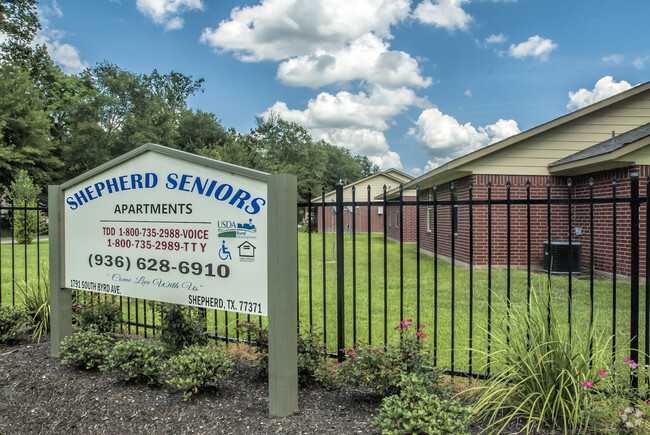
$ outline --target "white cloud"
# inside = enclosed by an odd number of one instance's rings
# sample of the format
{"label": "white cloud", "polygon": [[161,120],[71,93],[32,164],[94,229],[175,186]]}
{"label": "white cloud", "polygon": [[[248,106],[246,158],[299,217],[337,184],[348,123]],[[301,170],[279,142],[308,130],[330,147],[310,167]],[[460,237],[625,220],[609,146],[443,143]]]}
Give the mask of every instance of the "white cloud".
{"label": "white cloud", "polygon": [[390,89],[379,86],[372,86],[369,93],[361,92],[354,94],[343,90],[335,95],[324,92],[320,93],[316,98],[309,101],[305,110],[289,109],[284,102],[277,102],[268,110],[280,114],[283,119],[296,122],[309,129],[322,127],[335,128],[366,128],[379,131],[387,130],[390,126],[390,120],[411,106],[425,107],[427,103],[425,99],[418,98],[412,90],[406,88]]}
{"label": "white cloud", "polygon": [[602,61],[607,64],[619,64],[623,62],[624,58],[624,56],[619,54],[613,54],[611,55],[602,57]]}
{"label": "white cloud", "polygon": [[278,78],[285,84],[297,86],[308,86],[314,88],[333,83],[350,81],[359,79],[389,87],[413,86],[418,87],[428,87],[433,79],[421,76],[417,61],[404,52],[400,51],[388,51],[389,44],[381,40],[372,33],[367,33],[352,42],[343,49],[335,52],[318,51],[314,54],[297,57],[280,64],[278,70]]}
{"label": "white cloud", "polygon": [[37,10],[39,20],[41,27],[34,39],[34,44],[39,45],[45,45],[49,54],[54,62],[59,65],[66,74],[75,74],[79,73],[89,66],[87,62],[81,59],[81,56],[77,48],[67,43],[61,41],[66,36],[64,32],[50,27],[50,16],[62,17],[63,13],[56,2],[52,2],[51,7],[39,7]]}
{"label": "white cloud", "polygon": [[612,76],[605,76],[599,80],[591,91],[584,88],[579,89],[577,92],[569,92],[569,102],[566,107],[569,109],[578,109],[595,103],[609,97],[624,91],[633,87],[629,83],[623,80],[619,82],[615,82]]}
{"label": "white cloud", "polygon": [[416,123],[416,127],[409,132],[422,144],[426,152],[434,156],[434,160],[427,163],[431,165],[439,165],[449,160],[472,152],[487,145],[504,139],[520,132],[519,131],[516,121],[499,119],[495,124],[484,126],[474,127],[471,123],[461,124],[454,118],[442,113],[438,108],[429,108],[422,112]]}
{"label": "white cloud", "polygon": [[635,59],[633,62],[633,64],[636,69],[641,70],[645,69],[645,63],[649,58],[650,60],[650,56],[646,56],[648,57],[640,58],[640,57]]}
{"label": "white cloud", "polygon": [[414,17],[424,23],[433,25],[444,28],[450,31],[458,30],[466,30],[473,18],[463,10],[461,5],[468,0],[439,0],[435,1],[429,0],[423,0],[416,8],[413,13]]}
{"label": "white cloud", "polygon": [[517,122],[511,119],[509,120],[499,119],[495,124],[491,124],[481,128],[483,128],[490,138],[489,144],[497,143],[507,138],[520,133]]}
{"label": "white cloud", "polygon": [[159,25],[163,25],[167,31],[183,28],[184,22],[180,15],[185,12],[195,10],[203,10],[203,5],[202,0],[136,0],[136,6],[139,11],[153,20],[153,22]]}
{"label": "white cloud", "polygon": [[543,62],[547,61],[549,53],[558,47],[558,45],[552,42],[553,41],[536,35],[530,37],[527,41],[517,44],[511,44],[509,50],[508,54],[513,57],[522,59],[526,57],[534,57]]}
{"label": "white cloud", "polygon": [[249,7],[235,8],[231,11],[230,19],[222,21],[217,28],[207,28],[203,30],[200,40],[217,50],[230,51],[243,61],[280,60],[298,56],[310,55],[318,51],[329,52],[339,50],[349,42],[371,32],[379,37],[390,38],[390,26],[406,19],[410,11],[410,0],[403,0],[262,0],[259,5]]}
{"label": "white cloud", "polygon": [[316,98],[309,101],[305,110],[289,109],[285,102],[277,102],[262,115],[266,117],[273,113],[288,121],[296,122],[307,128],[315,139],[322,139],[332,144],[350,149],[352,153],[366,155],[372,162],[385,169],[393,167],[401,170],[402,166],[398,153],[391,151],[383,132],[389,129],[393,118],[413,106],[428,107],[428,102],[424,99],[418,98],[412,90],[405,88],[390,89],[375,85],[367,92],[353,93],[342,91],[334,95],[322,92]]}
{"label": "white cloud", "polygon": [[464,95],[471,98],[472,97],[472,93],[471,89],[467,89],[464,93]]}
{"label": "white cloud", "polygon": [[486,44],[499,44],[503,43],[508,39],[501,33],[499,34],[493,34],[486,38],[485,41]]}
{"label": "white cloud", "polygon": [[76,74],[81,72],[88,66],[87,62],[82,60],[76,47],[66,43],[61,43],[58,41],[51,41],[48,45],[48,52],[54,61],[61,66],[66,73]]}

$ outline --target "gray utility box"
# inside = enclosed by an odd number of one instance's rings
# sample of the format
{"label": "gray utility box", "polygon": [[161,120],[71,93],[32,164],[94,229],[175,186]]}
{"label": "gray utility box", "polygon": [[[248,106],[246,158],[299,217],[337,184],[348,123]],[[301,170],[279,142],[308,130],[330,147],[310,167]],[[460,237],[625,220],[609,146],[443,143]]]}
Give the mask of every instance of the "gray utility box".
{"label": "gray utility box", "polygon": [[571,241],[571,247],[568,240],[564,239],[558,239],[549,241],[544,241],[543,245],[544,249],[543,268],[544,273],[550,270],[552,274],[580,274],[581,270],[582,252],[582,246],[580,242]]}

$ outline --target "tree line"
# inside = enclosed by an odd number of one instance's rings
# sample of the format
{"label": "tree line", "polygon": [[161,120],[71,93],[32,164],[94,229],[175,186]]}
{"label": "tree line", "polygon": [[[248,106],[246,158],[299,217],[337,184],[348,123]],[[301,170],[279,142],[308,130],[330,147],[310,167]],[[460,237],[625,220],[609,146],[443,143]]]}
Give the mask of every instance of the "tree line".
{"label": "tree line", "polygon": [[188,107],[188,98],[203,90],[204,81],[178,72],[161,73],[155,69],[149,74],[136,74],[106,60],[75,75],[65,74],[53,61],[44,46],[34,45],[34,38],[40,26],[36,12],[37,0],[0,0],[0,35],[6,36],[0,47],[0,194],[4,193],[23,170],[43,191],[48,184],[59,184],[145,143],[150,142],[266,172],[296,174],[299,200],[306,200],[308,188],[319,195],[322,187],[330,191],[339,180],[354,181],[379,170],[366,156],[352,155],[349,150],[313,139],[305,127],[273,115],[256,118],[256,127],[246,135],[222,126],[215,114]]}

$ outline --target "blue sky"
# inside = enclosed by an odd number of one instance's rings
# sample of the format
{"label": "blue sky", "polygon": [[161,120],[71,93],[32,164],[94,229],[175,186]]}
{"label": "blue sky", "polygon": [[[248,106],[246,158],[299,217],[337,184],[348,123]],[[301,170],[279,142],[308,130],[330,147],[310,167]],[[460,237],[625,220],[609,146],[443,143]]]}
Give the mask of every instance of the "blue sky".
{"label": "blue sky", "polygon": [[192,108],[214,113],[223,125],[247,134],[255,125],[255,117],[273,112],[306,127],[314,138],[349,148],[353,154],[364,154],[383,169],[393,167],[416,176],[449,160],[561,116],[586,105],[650,80],[650,3],[646,0],[603,1],[529,0],[247,0],[44,0],[39,3],[39,15],[43,28],[38,37],[65,72],[74,73],[105,60],[135,73],[178,72],[205,80],[204,91],[189,100]]}

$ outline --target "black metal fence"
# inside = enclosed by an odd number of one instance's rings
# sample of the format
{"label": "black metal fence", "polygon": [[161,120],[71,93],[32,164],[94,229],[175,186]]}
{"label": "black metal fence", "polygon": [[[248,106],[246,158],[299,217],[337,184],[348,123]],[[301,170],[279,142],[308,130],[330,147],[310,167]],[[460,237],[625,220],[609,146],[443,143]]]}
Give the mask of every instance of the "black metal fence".
{"label": "black metal fence", "polygon": [[[553,310],[566,324],[569,335],[584,333],[593,323],[611,339],[611,353],[614,358],[622,352],[637,362],[640,351],[648,365],[650,310],[648,288],[640,280],[648,269],[648,231],[650,215],[646,196],[639,195],[639,176],[633,173],[627,180],[613,179],[601,184],[590,179],[579,187],[569,179],[560,187],[547,180],[542,189],[534,189],[528,180],[516,190],[509,180],[497,190],[490,181],[480,189],[470,183],[460,188],[451,183],[445,192],[434,185],[426,195],[418,187],[414,197],[407,200],[401,188],[398,199],[389,200],[386,192],[361,192],[362,199],[357,201],[355,187],[351,188],[352,201],[343,201],[343,185],[336,186],[335,202],[326,202],[324,190],[320,201],[300,203],[310,220],[320,220],[318,234],[310,224],[299,251],[300,266],[300,284],[299,319],[322,327],[329,348],[340,356],[357,342],[380,346],[397,339],[389,333],[404,318],[419,326],[426,322],[437,365],[456,375],[485,376],[491,374],[490,352],[494,351],[495,335],[503,332],[513,308],[530,312],[531,292],[547,286],[554,299]],[[557,274],[553,264],[563,259],[552,250],[554,244],[563,245],[568,253],[564,274]],[[383,211],[379,221],[372,222],[373,209]],[[585,256],[574,256],[577,247],[586,252]],[[334,231],[325,221],[334,219]],[[576,222],[583,226],[577,235]],[[358,232],[359,223],[363,223],[364,231]],[[336,254],[329,255],[330,243]],[[643,186],[648,193],[649,178]]]}
{"label": "black metal fence", "polygon": [[[426,324],[427,343],[434,349],[434,364],[456,375],[485,376],[492,372],[489,353],[495,350],[495,337],[513,309],[530,310],[532,290],[548,285],[555,299],[557,313],[566,320],[570,331],[581,331],[595,323],[611,337],[612,356],[631,347],[630,357],[638,362],[639,350],[650,365],[648,288],[641,281],[649,267],[650,225],[647,196],[650,178],[643,183],[645,195],[640,195],[638,175],[630,176],[627,184],[611,180],[604,189],[590,179],[581,191],[569,179],[565,186],[552,186],[549,180],[543,190],[532,188],[529,181],[517,189],[508,181],[502,186],[451,185],[443,190],[433,186],[426,194],[417,187],[415,196],[407,199],[402,189],[398,199],[389,200],[386,192],[363,192],[365,198],[359,202],[352,187],[352,201],[343,201],[343,186],[336,185],[336,202],[300,203],[308,222],[300,233],[298,251],[299,298],[297,307],[300,323],[322,331],[329,352],[340,357],[358,342],[384,347],[397,339],[391,330],[406,318],[416,325]],[[18,244],[14,232],[16,216],[35,212],[39,221],[47,218],[47,208],[1,204],[3,239],[0,248],[0,304],[9,305],[20,303],[19,283],[40,283],[47,259],[48,245],[39,225],[34,243]],[[154,303],[130,298],[107,296],[121,304],[129,333],[156,335],[160,317]],[[213,310],[204,310],[210,335],[229,341],[240,339],[236,324],[244,320],[266,324],[265,318]],[[581,259],[568,255],[568,274],[553,274],[553,258],[544,264],[543,255],[553,256],[551,242],[543,253],[540,239],[549,242],[562,236],[569,253],[578,245],[584,251]],[[102,302],[103,296],[80,291],[75,295],[79,304]],[[334,231],[322,224],[318,233],[312,220],[324,222],[331,216],[334,220]],[[576,221],[582,225],[580,235],[576,234]],[[373,200],[376,194],[384,195],[382,200]]]}

